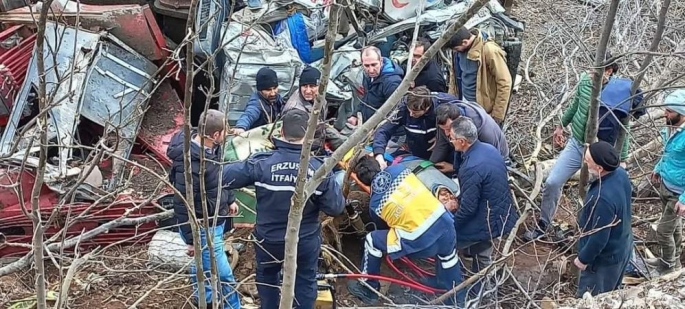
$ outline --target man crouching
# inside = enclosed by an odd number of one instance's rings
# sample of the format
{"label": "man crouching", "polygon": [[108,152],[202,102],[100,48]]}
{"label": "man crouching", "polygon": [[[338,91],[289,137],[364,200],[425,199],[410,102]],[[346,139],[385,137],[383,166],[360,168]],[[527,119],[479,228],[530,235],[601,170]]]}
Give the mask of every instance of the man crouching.
{"label": "man crouching", "polygon": [[[450,289],[462,281],[462,275],[456,250],[456,233],[452,216],[441,203],[410,169],[401,164],[393,165],[381,171],[379,164],[373,157],[361,157],[354,170],[359,180],[363,185],[370,186],[371,192],[369,210],[371,218],[382,227],[367,234],[361,272],[371,275],[380,275],[381,257],[386,253],[394,260],[403,257],[420,258],[435,257],[436,262],[437,286],[442,289]],[[348,286],[349,292],[365,302],[370,303],[378,299],[376,294],[358,281],[349,281]],[[367,283],[376,290],[381,289],[378,280],[366,279]],[[463,302],[463,293],[457,296],[458,303]]]}

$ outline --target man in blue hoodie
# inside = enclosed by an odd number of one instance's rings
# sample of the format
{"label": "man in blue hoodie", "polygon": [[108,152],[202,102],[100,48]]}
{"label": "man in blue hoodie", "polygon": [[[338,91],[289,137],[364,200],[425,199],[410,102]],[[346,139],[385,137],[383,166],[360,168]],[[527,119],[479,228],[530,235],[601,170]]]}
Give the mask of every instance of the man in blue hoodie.
{"label": "man in blue hoodie", "polygon": [[[195,218],[201,221],[200,235],[201,239],[193,239],[189,221],[191,217],[185,204],[179,195],[174,198],[174,211],[176,219],[179,225],[181,237],[187,245],[188,254],[192,256],[195,254],[193,245],[195,241],[201,241],[204,278],[210,278],[210,253],[207,247],[207,240],[210,236],[213,241],[213,251],[221,284],[218,299],[222,300],[223,308],[240,309],[240,303],[239,294],[234,290],[235,280],[224,249],[223,235],[225,223],[228,215],[237,213],[237,206],[232,191],[220,185],[221,171],[219,150],[225,136],[226,124],[223,113],[217,110],[209,109],[200,116],[200,121],[205,121],[204,135],[199,134],[196,129],[191,131],[190,157],[193,196],[184,198],[193,201]],[[169,182],[182,194],[186,193],[184,158],[184,133],[181,129],[172,139],[167,150],[167,156],[173,161],[169,175]],[[201,163],[200,156],[203,151],[205,159],[204,163],[205,171],[204,176],[205,192],[201,192],[201,186],[200,173]],[[210,281],[206,280],[204,285],[206,301],[211,309],[212,292]],[[197,301],[197,281],[195,263],[190,265],[191,280],[195,288],[194,294]],[[202,199],[203,194],[206,198],[206,214],[203,210]],[[204,228],[203,222],[207,222],[209,229]],[[219,214],[215,219],[214,214]]]}
{"label": "man in blue hoodie", "polygon": [[402,69],[392,61],[386,57],[382,57],[380,49],[374,46],[368,46],[361,50],[361,60],[365,74],[363,80],[364,93],[362,99],[358,106],[354,110],[353,115],[348,118],[348,123],[354,125],[358,125],[357,112],[361,113],[363,121],[367,121],[374,114],[376,110],[382,106],[401,83],[404,73]]}
{"label": "man in blue hoodie", "polygon": [[578,221],[581,236],[578,242],[578,255],[573,263],[581,270],[576,297],[581,298],[586,291],[596,295],[614,290],[621,284],[624,271],[630,259],[633,241],[631,225],[631,206],[632,186],[627,172],[619,166],[620,162],[619,157],[612,145],[604,141],[600,141],[589,146],[583,156],[590,172],[597,177],[590,185],[584,205],[579,214]]}
{"label": "man in blue hoodie", "polygon": [[251,129],[275,122],[280,116],[285,104],[281,96],[278,92],[278,80],[276,72],[267,67],[263,67],[257,72],[256,79],[256,85],[257,91],[249,99],[245,110],[238,120],[232,131],[233,134],[239,134]]}
{"label": "man in blue hoodie", "polygon": [[[306,112],[299,109],[293,109],[284,114],[282,126],[282,139],[272,139],[276,149],[272,151],[252,154],[246,161],[229,164],[224,168],[223,181],[228,189],[236,189],[254,185],[256,189],[256,223],[253,235],[256,239],[255,250],[257,264],[256,277],[257,287],[262,309],[276,309],[279,305],[279,275],[284,257],[286,228],[291,205],[291,201],[295,188],[304,138],[309,116]],[[318,260],[321,246],[319,212],[332,216],[340,215],[344,210],[344,200],[341,190],[330,173],[307,201],[304,208],[300,225],[297,259],[297,272],[295,286],[295,309],[313,309],[317,295],[316,275],[318,270]],[[320,158],[314,157],[309,160],[308,178],[324,163]]]}
{"label": "man in blue hoodie", "polygon": [[382,169],[388,166],[383,156],[388,144],[393,135],[397,133],[402,127],[406,132],[406,142],[410,151],[413,155],[427,160],[431,155],[430,149],[435,140],[437,128],[436,125],[436,110],[440,104],[456,100],[456,97],[446,93],[431,93],[429,89],[424,86],[420,86],[407,93],[405,97],[405,101],[398,106],[396,114],[390,119],[378,128],[373,137],[373,152]]}

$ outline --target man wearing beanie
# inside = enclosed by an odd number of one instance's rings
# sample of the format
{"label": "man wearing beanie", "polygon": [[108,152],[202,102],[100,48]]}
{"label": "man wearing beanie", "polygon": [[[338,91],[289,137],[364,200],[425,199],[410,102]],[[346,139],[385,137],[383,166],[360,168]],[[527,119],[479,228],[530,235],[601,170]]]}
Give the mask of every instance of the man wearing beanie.
{"label": "man wearing beanie", "polygon": [[578,242],[578,255],[573,263],[581,270],[576,297],[581,298],[586,291],[594,295],[607,292],[617,289],[622,281],[624,271],[630,259],[633,241],[631,226],[631,205],[632,187],[627,173],[620,165],[619,157],[612,145],[604,141],[600,141],[589,146],[585,152],[584,159],[590,172],[596,179],[590,185],[584,205],[579,214],[578,221],[581,236]]}
{"label": "man wearing beanie", "polygon": [[659,187],[663,208],[661,217],[657,226],[657,238],[661,253],[659,258],[646,260],[647,264],[658,267],[656,268],[662,275],[681,269],[680,257],[682,252],[682,216],[685,216],[685,131],[685,87],[675,91],[666,97],[664,102],[665,108],[666,126],[661,132],[664,143],[663,155],[655,167],[652,176],[652,182]]}
{"label": "man wearing beanie", "polygon": [[232,132],[234,134],[239,134],[251,129],[275,122],[281,114],[284,103],[282,98],[278,92],[278,80],[276,72],[267,67],[263,67],[257,72],[256,79],[256,85],[257,91],[249,98],[245,110],[238,120]]}
{"label": "man wearing beanie", "polygon": [[[288,100],[283,110],[284,113],[290,110],[296,109],[304,111],[311,115],[314,105],[314,99],[318,96],[321,73],[317,68],[310,66],[306,66],[301,73],[299,80],[299,91],[291,96]],[[316,136],[322,136],[330,149],[334,151],[343,144],[346,138],[342,135],[333,127],[325,123],[327,113],[325,105],[319,115],[320,126]],[[344,179],[344,170],[336,168],[333,173],[336,175],[336,180],[341,186]]]}

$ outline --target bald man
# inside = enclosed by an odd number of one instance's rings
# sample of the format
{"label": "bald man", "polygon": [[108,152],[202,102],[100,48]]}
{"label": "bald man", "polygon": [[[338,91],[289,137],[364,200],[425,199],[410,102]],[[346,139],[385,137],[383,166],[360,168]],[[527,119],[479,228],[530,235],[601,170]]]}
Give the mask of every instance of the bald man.
{"label": "bald man", "polygon": [[364,91],[361,103],[356,107],[352,116],[348,118],[348,123],[354,125],[358,125],[357,113],[360,112],[364,121],[367,121],[376,110],[382,106],[401,83],[404,73],[400,66],[396,64],[388,58],[382,56],[380,50],[374,46],[368,46],[361,50],[361,58],[364,71],[363,88]]}

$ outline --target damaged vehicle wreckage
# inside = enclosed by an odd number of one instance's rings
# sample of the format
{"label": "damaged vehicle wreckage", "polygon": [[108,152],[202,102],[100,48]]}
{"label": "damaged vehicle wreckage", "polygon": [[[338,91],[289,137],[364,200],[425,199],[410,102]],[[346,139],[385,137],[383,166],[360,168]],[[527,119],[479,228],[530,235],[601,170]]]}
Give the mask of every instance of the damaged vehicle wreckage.
{"label": "damaged vehicle wreckage", "polygon": [[[51,223],[45,234],[48,249],[68,239],[67,251],[114,244],[149,243],[149,261],[181,269],[190,260],[171,213],[174,192],[164,185],[171,163],[165,151],[173,135],[184,125],[183,104],[185,78],[193,78],[191,125],[196,127],[206,102],[225,113],[229,126],[234,126],[246,110],[250,97],[255,93],[257,71],[266,66],[277,72],[279,93],[286,99],[299,93],[299,76],[305,66],[322,67],[330,0],[272,0],[226,1],[200,0],[195,21],[194,60],[198,66],[210,62],[213,70],[186,77],[183,66],[185,27],[190,1],[155,0],[145,5],[133,4],[99,5],[63,0],[51,3],[60,18],[48,18],[43,51],[49,112],[39,110],[38,98],[39,76],[34,21],[42,4],[11,4],[0,13],[0,77],[3,83],[0,94],[0,257],[20,257],[30,252],[33,224],[27,213],[38,166],[38,114],[47,112],[48,159],[40,195],[41,214]],[[419,35],[433,43],[451,23],[464,13],[474,1],[426,0],[419,11],[419,1],[349,0],[340,22],[326,95],[326,123],[347,137],[356,127],[345,121],[362,102],[364,91],[360,48],[369,45],[377,46],[384,56],[405,69],[412,56],[409,52],[415,25],[419,24]],[[343,217],[330,220],[323,230],[328,245],[341,249],[340,232],[364,236],[369,229],[369,187],[361,186],[353,167],[358,157],[372,153],[371,146],[347,155],[340,165],[345,174],[342,190],[348,202]],[[465,26],[482,30],[503,47],[512,80],[516,80],[525,25],[508,16],[499,0],[492,0]],[[221,154],[226,161],[244,160],[252,154],[272,148],[271,138],[280,137],[280,120],[227,138]],[[442,194],[454,198],[460,194],[459,183],[439,172],[429,161],[404,159],[421,181],[437,198]],[[239,212],[231,221],[234,229],[251,229],[256,220],[254,190],[235,190]],[[317,308],[336,308],[335,293],[330,280],[351,275],[328,275],[335,271],[322,263]],[[389,265],[403,279],[382,278],[432,295],[443,291],[419,283],[419,279],[404,272],[388,259]],[[447,81],[452,73],[451,50],[442,50],[435,59]],[[419,265],[437,263],[432,258],[416,262],[404,257],[400,261],[419,277],[431,274]],[[226,246],[235,269],[241,243]],[[217,86],[213,94],[205,93],[211,83]],[[395,150],[391,144],[387,151],[388,159]]]}

